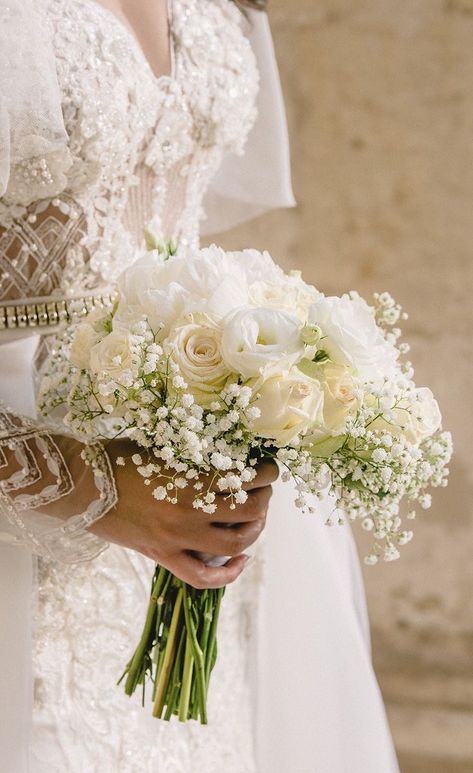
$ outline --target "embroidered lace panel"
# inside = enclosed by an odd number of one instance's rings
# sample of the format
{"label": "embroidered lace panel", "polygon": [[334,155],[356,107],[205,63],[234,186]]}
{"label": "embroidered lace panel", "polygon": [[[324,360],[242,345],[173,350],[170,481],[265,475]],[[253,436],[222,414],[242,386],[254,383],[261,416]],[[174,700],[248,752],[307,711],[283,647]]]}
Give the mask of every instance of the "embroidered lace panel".
{"label": "embroidered lace panel", "polygon": [[[62,561],[85,561],[97,555],[107,546],[86,529],[117,503],[117,493],[109,458],[100,444],[84,446],[72,438],[54,435],[45,427],[40,427],[28,418],[14,415],[0,407],[0,514],[10,527],[8,532],[0,532],[0,539],[29,545],[37,554]],[[77,489],[81,490],[81,500],[85,491],[90,493],[84,512],[72,513]],[[47,513],[51,505],[60,500],[68,517],[61,520]],[[74,473],[72,475],[68,459],[73,454],[75,458]],[[93,458],[94,470],[87,464]]]}

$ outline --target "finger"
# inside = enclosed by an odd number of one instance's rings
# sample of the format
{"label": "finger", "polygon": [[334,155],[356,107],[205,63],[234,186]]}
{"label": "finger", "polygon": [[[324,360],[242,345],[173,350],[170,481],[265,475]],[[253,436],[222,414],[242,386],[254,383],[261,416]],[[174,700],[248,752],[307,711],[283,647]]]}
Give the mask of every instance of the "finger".
{"label": "finger", "polygon": [[[278,478],[279,470],[277,463],[273,459],[265,458],[253,467],[256,473],[255,478],[251,481],[243,484],[243,489],[252,489],[271,484]],[[219,479],[216,475],[211,482],[210,475],[202,476],[200,480],[204,482],[204,487],[206,491],[209,486],[209,490],[218,494],[223,493],[218,484]]]}
{"label": "finger", "polygon": [[275,461],[271,459],[264,459],[255,466],[256,475],[254,479],[242,485],[245,490],[249,490],[270,485],[276,481],[279,475],[279,468]]}
{"label": "finger", "polygon": [[272,489],[270,485],[256,488],[248,492],[247,500],[241,504],[236,504],[235,508],[231,509],[232,498],[227,495],[220,495],[216,498],[217,506],[217,510],[212,516],[213,524],[238,524],[252,521],[258,519],[266,512],[272,493]]}
{"label": "finger", "polygon": [[204,531],[194,536],[192,542],[188,542],[185,547],[194,551],[216,555],[238,556],[257,540],[265,525],[265,520],[264,516],[259,519],[231,528],[221,528],[211,525]]}
{"label": "finger", "polygon": [[208,567],[201,560],[187,553],[181,553],[173,559],[171,565],[167,567],[180,579],[198,589],[215,588],[220,588],[236,580],[243,570],[249,557],[242,555],[230,559],[224,567]]}

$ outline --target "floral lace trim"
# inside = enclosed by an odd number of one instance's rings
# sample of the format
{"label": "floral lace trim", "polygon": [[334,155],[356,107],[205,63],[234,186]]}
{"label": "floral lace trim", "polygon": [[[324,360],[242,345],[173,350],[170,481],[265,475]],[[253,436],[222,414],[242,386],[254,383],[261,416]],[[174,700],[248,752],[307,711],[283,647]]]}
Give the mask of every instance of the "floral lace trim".
{"label": "floral lace trim", "polygon": [[[96,494],[83,512],[70,516],[65,522],[41,512],[41,507],[65,497],[74,495],[76,486],[58,443],[47,429],[36,425],[28,418],[15,415],[0,407],[0,516],[10,528],[5,532],[0,532],[0,539],[29,546],[39,555],[68,563],[90,560],[105,549],[106,543],[85,530],[104,515],[117,503],[118,497],[110,459],[100,444],[84,446],[83,456],[85,465],[93,458],[94,463],[92,476]],[[34,494],[27,491],[30,486],[37,486]]]}

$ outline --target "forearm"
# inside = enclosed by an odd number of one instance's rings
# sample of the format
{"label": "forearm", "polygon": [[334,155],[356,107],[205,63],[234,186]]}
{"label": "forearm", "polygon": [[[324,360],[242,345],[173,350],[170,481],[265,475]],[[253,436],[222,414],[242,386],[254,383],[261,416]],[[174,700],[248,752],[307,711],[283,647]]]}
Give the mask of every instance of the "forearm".
{"label": "forearm", "polygon": [[[104,515],[116,504],[117,496],[113,472],[108,455],[100,445],[86,446],[73,438],[53,433],[46,427],[31,420],[0,409],[0,519],[14,541],[28,545],[37,553],[66,561],[84,560],[103,549],[103,544],[85,530]],[[89,464],[93,457],[94,465]]]}

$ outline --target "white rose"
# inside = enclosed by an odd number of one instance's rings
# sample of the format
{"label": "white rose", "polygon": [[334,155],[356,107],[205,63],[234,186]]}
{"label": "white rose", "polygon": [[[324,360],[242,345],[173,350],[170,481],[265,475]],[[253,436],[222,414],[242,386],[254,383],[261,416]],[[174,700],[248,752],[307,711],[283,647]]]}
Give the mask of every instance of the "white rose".
{"label": "white rose", "polygon": [[386,377],[391,378],[398,370],[397,362],[398,350],[384,338],[383,332],[376,323],[373,311],[364,300],[355,294],[338,297],[322,297],[309,308],[309,321],[320,326],[324,337],[319,345],[328,352],[331,362],[351,365],[363,381],[373,381],[379,384]]}
{"label": "white rose", "polygon": [[344,430],[346,416],[357,411],[359,404],[356,394],[356,385],[352,376],[345,366],[328,363],[322,366],[323,377],[321,380],[324,390],[324,427],[335,434]]}
{"label": "white rose", "polygon": [[171,328],[185,312],[203,311],[221,318],[230,310],[247,302],[247,284],[244,270],[232,256],[215,246],[204,249],[196,251],[181,251],[176,255],[166,259],[156,251],[148,251],[123,273],[119,279],[120,298],[114,322],[129,324],[132,320],[146,316],[155,331],[162,324],[162,337],[168,335]]}
{"label": "white rose", "polygon": [[252,284],[249,289],[249,300],[252,305],[259,307],[272,308],[289,311],[294,311],[297,303],[297,291],[293,288],[282,282],[277,282],[259,281]]}
{"label": "white rose", "polygon": [[305,350],[300,334],[301,326],[296,316],[274,309],[246,307],[233,312],[223,322],[222,355],[229,368],[246,379],[263,374],[268,375],[288,369],[303,357]]}
{"label": "white rose", "polygon": [[417,444],[426,438],[433,435],[441,426],[441,412],[438,404],[429,388],[423,387],[415,390],[415,401],[404,400],[399,403],[398,407],[394,408],[389,423],[380,417],[372,425],[373,429],[384,429],[395,435],[402,434],[410,443]]}
{"label": "white rose", "polygon": [[316,303],[319,299],[325,296],[313,286],[306,283],[302,278],[301,270],[290,270],[287,276],[287,283],[296,293],[296,312],[300,319],[306,322],[309,309],[312,304]]}
{"label": "white rose", "polygon": [[302,321],[306,322],[309,307],[316,301],[320,294],[313,288],[306,284],[298,277],[285,276],[278,281],[257,281],[249,286],[249,302],[256,306],[284,310],[294,314]]}
{"label": "white rose", "polygon": [[278,282],[286,277],[281,267],[274,262],[270,254],[266,251],[262,252],[252,249],[246,249],[241,251],[226,253],[230,258],[237,262],[244,272],[249,285],[259,281]]}
{"label": "white rose", "polygon": [[434,434],[440,428],[442,419],[439,406],[430,389],[426,387],[422,387],[415,390],[417,401],[414,403],[411,418],[411,431],[421,440]]}
{"label": "white rose", "polygon": [[133,370],[134,364],[131,348],[131,340],[130,336],[126,331],[114,330],[99,342],[93,346],[90,352],[90,366],[91,370],[98,374],[103,372],[107,373],[110,377],[119,379],[121,374],[125,371]]}
{"label": "white rose", "polygon": [[295,436],[313,426],[323,422],[323,407],[324,395],[319,382],[306,376],[294,366],[288,374],[278,374],[255,384],[254,391],[258,396],[253,405],[261,410],[260,416],[251,422],[251,429],[258,435],[265,438],[274,439],[277,446],[284,446],[291,442]]}
{"label": "white rose", "polygon": [[[114,318],[114,326],[119,327],[122,323],[125,327],[146,316],[155,333],[163,326],[162,336],[166,334],[171,324],[183,314],[187,303],[189,299],[189,295],[176,279],[182,269],[182,260],[175,258],[167,260],[156,251],[148,251],[140,258],[122,273],[118,280],[119,300],[118,305]],[[168,267],[171,263],[175,264],[171,273]]]}
{"label": "white rose", "polygon": [[76,328],[70,349],[70,359],[73,365],[81,369],[85,369],[89,368],[90,362],[90,354],[92,347],[98,342],[98,335],[92,326],[87,323],[81,323]]}
{"label": "white rose", "polygon": [[205,315],[195,315],[194,320],[177,328],[173,337],[168,340],[166,347],[170,352],[173,359],[178,365],[180,374],[188,385],[187,391],[191,392],[200,404],[205,404],[215,399],[215,394],[222,390],[231,373],[221,358],[221,341],[222,331],[218,324]]}

